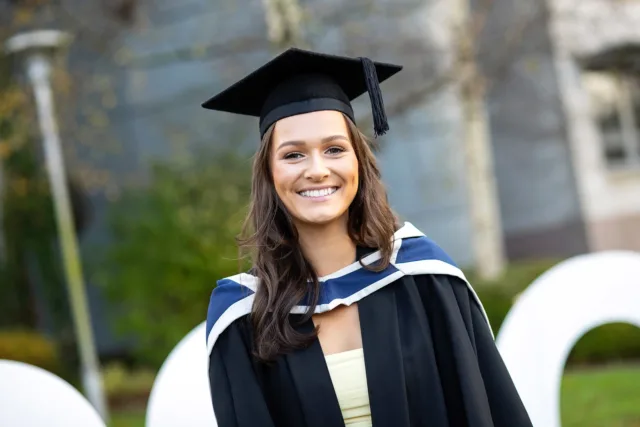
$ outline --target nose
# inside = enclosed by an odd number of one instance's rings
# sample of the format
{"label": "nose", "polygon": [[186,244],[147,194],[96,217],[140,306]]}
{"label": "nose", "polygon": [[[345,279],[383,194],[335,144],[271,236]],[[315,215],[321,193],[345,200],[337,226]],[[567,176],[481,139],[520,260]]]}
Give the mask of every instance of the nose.
{"label": "nose", "polygon": [[321,155],[313,155],[308,159],[310,160],[309,165],[305,172],[305,178],[314,181],[320,181],[324,179],[329,176],[330,172],[326,166],[324,160]]}

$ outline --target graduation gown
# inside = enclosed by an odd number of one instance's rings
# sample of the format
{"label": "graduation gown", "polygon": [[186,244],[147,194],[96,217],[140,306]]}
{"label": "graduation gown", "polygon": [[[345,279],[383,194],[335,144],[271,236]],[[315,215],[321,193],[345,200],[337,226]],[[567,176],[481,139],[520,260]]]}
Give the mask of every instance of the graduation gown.
{"label": "graduation gown", "polygon": [[[315,313],[325,312],[341,304],[358,304],[372,421],[374,427],[524,427],[532,424],[498,351],[483,307],[462,273],[440,248],[408,222],[394,234],[394,249],[391,266],[376,274],[363,268],[357,262],[319,280],[323,287]],[[307,348],[280,356],[271,365],[258,362],[251,357],[252,333],[249,315],[257,282],[257,277],[244,273],[220,281],[212,294],[207,321],[207,344],[209,352],[209,375],[213,407],[219,427],[343,427],[344,423],[321,347],[317,339]],[[292,321],[296,321],[308,308],[302,304],[291,310]],[[367,265],[380,258],[379,252],[373,252],[362,260]],[[311,332],[314,323],[310,320],[298,327]]]}

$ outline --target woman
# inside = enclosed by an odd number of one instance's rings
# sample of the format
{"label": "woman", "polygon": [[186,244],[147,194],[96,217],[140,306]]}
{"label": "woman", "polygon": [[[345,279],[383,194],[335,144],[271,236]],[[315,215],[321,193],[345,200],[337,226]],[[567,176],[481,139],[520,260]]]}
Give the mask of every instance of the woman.
{"label": "woman", "polygon": [[398,66],[291,49],[202,105],[206,108],[260,117],[261,143],[254,162],[251,205],[247,223],[250,234],[241,244],[254,250],[252,271],[220,280],[211,297],[207,326],[207,343],[210,354],[209,373],[214,412],[220,427],[430,426],[516,427],[532,425],[496,348],[483,308],[461,272],[443,251],[409,223],[398,225],[388,204],[375,159],[364,135],[356,127],[350,101],[368,90],[372,102],[375,136],[388,130],[378,83],[401,71]]}

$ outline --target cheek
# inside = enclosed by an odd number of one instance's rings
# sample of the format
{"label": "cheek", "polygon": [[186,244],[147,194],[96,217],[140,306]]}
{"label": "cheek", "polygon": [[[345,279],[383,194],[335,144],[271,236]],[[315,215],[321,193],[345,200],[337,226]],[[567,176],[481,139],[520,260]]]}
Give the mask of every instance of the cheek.
{"label": "cheek", "polygon": [[350,174],[351,181],[353,185],[357,188],[359,183],[359,164],[357,160],[354,155],[354,159],[352,160]]}
{"label": "cheek", "polygon": [[295,173],[289,168],[280,166],[276,164],[272,166],[272,177],[275,188],[277,193],[281,196],[283,192],[291,188],[295,181]]}
{"label": "cheek", "polygon": [[282,175],[280,170],[272,165],[271,168],[272,181],[274,185],[274,186],[277,190],[282,184]]}

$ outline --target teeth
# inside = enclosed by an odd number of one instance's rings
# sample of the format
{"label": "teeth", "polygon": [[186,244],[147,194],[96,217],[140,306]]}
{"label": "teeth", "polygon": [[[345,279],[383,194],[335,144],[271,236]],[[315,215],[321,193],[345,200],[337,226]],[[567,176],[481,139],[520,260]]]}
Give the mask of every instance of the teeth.
{"label": "teeth", "polygon": [[309,190],[298,193],[304,197],[322,197],[330,195],[336,192],[337,191],[337,187],[332,187],[330,188],[326,188],[318,190]]}

